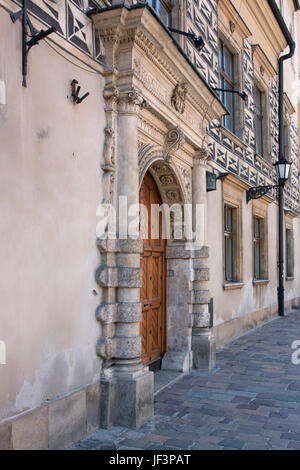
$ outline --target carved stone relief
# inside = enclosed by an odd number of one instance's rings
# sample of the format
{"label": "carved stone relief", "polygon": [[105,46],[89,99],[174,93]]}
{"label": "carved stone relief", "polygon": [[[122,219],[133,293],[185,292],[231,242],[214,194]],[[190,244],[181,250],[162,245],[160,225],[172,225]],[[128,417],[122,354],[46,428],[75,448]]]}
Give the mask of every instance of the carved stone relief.
{"label": "carved stone relief", "polygon": [[171,101],[172,106],[181,114],[183,114],[185,109],[185,105],[187,90],[187,85],[184,83],[178,83],[175,87],[172,94]]}
{"label": "carved stone relief", "polygon": [[105,109],[107,125],[104,132],[105,133],[105,137],[103,149],[103,160],[102,169],[104,173],[103,176],[103,183],[104,193],[102,202],[106,204],[112,204],[113,199],[115,176],[115,160],[116,138],[116,134],[115,130],[116,126],[116,108],[120,93],[118,89],[114,87],[105,89],[103,94],[105,101]]}
{"label": "carved stone relief", "polygon": [[184,141],[184,135],[182,131],[177,127],[169,129],[165,137],[165,143],[163,153],[164,158],[167,162],[171,160],[171,153],[179,149],[182,145]]}
{"label": "carved stone relief", "polygon": [[191,202],[192,194],[191,182],[192,176],[191,169],[178,164],[177,165],[177,166],[180,172],[182,180],[187,196],[188,201]]}
{"label": "carved stone relief", "polygon": [[110,127],[106,127],[105,132],[104,153],[104,164],[101,168],[106,171],[114,169],[115,161],[115,156],[114,154],[115,150],[113,145],[114,141],[114,130]]}

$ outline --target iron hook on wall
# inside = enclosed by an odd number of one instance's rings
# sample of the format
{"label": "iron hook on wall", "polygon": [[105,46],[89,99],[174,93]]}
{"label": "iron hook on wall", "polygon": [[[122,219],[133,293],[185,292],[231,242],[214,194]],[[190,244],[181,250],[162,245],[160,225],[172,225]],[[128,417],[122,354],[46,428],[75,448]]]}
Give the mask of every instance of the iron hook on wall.
{"label": "iron hook on wall", "polygon": [[[38,45],[39,41],[43,39],[52,33],[56,31],[56,27],[49,27],[46,31],[42,29],[38,32],[32,24],[27,12],[27,0],[23,0],[23,8],[15,13],[11,13],[10,16],[13,23],[15,23],[18,19],[22,17],[22,72],[23,78],[22,85],[27,88],[26,76],[27,78],[27,60],[29,51],[33,45]],[[31,35],[31,40],[27,41],[27,27],[28,25]]]}
{"label": "iron hook on wall", "polygon": [[79,96],[80,86],[76,86],[78,85],[78,81],[75,79],[73,79],[71,83],[72,91],[72,96],[74,103],[79,104],[90,94],[89,92],[85,93],[81,98]]}

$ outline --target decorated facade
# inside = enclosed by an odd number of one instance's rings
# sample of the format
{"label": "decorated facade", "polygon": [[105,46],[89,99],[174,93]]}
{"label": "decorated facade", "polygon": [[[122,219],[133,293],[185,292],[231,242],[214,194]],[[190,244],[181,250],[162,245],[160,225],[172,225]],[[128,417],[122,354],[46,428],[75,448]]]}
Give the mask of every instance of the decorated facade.
{"label": "decorated facade", "polygon": [[[0,338],[7,352],[0,369],[0,448],[65,448],[96,428],[117,425],[138,427],[153,415],[155,373],[158,369],[186,373],[193,369],[208,369],[216,367],[216,348],[277,315],[277,177],[274,165],[278,158],[278,58],[288,44],[266,0],[249,3],[240,0],[108,1],[35,0],[27,2],[28,15],[36,31],[53,27],[54,31],[29,50],[26,88],[22,86],[22,25],[18,14],[24,3],[5,0],[1,1],[0,24],[6,38],[0,47],[0,79],[3,92],[0,107],[1,152],[3,156],[3,212],[7,222],[1,245],[7,281],[3,291]],[[297,57],[285,66],[285,151],[292,170],[285,187],[285,242],[286,311],[300,303],[300,251],[297,86]],[[153,203],[169,209],[170,234],[164,238],[160,220],[156,238],[151,237],[154,217],[138,237],[122,236],[136,220],[136,213],[127,209],[141,203],[151,213]],[[108,227],[100,236],[97,230],[101,208],[113,206],[119,221],[115,237],[108,236]],[[191,229],[200,229],[200,244],[175,224],[174,206],[191,214]],[[287,1],[282,13],[290,31],[296,36],[295,3]],[[261,199],[249,200],[247,190],[259,186],[273,186]],[[188,32],[189,37],[170,30]]]}

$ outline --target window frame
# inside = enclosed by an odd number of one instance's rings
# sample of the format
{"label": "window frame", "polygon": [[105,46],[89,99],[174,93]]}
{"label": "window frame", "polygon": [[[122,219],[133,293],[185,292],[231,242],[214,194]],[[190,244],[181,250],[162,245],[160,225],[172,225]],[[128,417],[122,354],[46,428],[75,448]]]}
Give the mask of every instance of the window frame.
{"label": "window frame", "polygon": [[[287,115],[287,111],[285,110],[284,122],[283,137],[283,152],[284,156],[287,161],[292,163],[291,156],[291,130],[290,121]],[[288,183],[290,183],[291,185],[292,177],[292,166],[291,166],[288,178]]]}
{"label": "window frame", "polygon": [[[232,175],[230,175],[223,181],[222,224],[222,249],[223,251],[222,255],[223,271],[223,288],[225,291],[235,289],[240,289],[244,287],[243,278],[243,202],[243,195],[248,186]],[[225,237],[224,231],[225,225],[225,206],[228,206],[234,210],[234,245],[233,243],[234,251],[234,273],[231,281],[226,280]]]}
{"label": "window frame", "polygon": [[[294,255],[295,257],[294,248],[294,235],[293,228],[290,224],[286,224],[285,233],[285,263],[286,279],[289,280],[294,279]],[[288,234],[289,232],[290,236],[288,238]]]}
{"label": "window frame", "polygon": [[[268,249],[268,208],[270,202],[267,197],[260,198],[262,199],[253,200],[252,217],[252,255],[253,259],[252,263],[253,283],[255,285],[265,284],[269,283],[269,275],[268,260],[269,256]],[[259,276],[256,275],[255,266],[255,242],[260,241],[260,261]],[[255,219],[260,219],[260,237],[256,237],[255,228]]]}
{"label": "window frame", "polygon": [[[264,235],[265,229],[265,219],[255,214],[253,214],[253,280],[258,281],[265,280],[264,252],[265,244],[265,233]],[[256,249],[257,245],[259,248],[259,262],[258,273],[256,273]],[[259,235],[256,234],[256,221],[260,222],[259,223]]]}
{"label": "window frame", "polygon": [[[224,288],[238,286],[238,287],[242,286],[242,261],[241,238],[241,207],[230,200],[224,199],[223,206],[223,270]],[[226,240],[232,239],[232,260],[230,268],[232,272],[232,277],[229,279],[227,275],[227,255]],[[227,230],[226,223],[226,210],[228,207],[232,212],[232,230]]]}
{"label": "window frame", "polygon": [[167,27],[172,25],[172,10],[173,6],[170,0],[151,0],[151,4],[148,0],[149,5],[156,13],[163,22],[164,22],[160,14],[159,15],[159,10],[157,9],[158,5],[160,5],[161,4],[166,11],[168,20],[166,24]]}
{"label": "window frame", "polygon": [[[230,283],[237,282],[235,265],[236,259],[236,208],[233,207],[226,203],[224,205],[224,224],[223,228],[224,234],[224,279],[226,283]],[[230,269],[228,266],[227,263],[228,259],[227,254],[227,242],[229,239],[232,243],[232,256]],[[226,214],[227,210],[231,211],[231,229],[227,227],[227,218]],[[229,268],[232,273],[232,277],[228,278],[227,273]]]}
{"label": "window frame", "polygon": [[[254,122],[255,130],[256,152],[259,156],[264,157],[265,152],[264,131],[265,124],[264,103],[265,99],[264,98],[264,90],[263,92],[255,81],[254,86],[254,104],[255,108],[254,112],[255,118],[255,124]],[[257,92],[259,93],[260,101],[260,114],[257,110],[256,101],[256,96]],[[257,122],[259,121],[260,123],[260,138],[261,140],[260,144],[261,148],[259,148],[257,130],[258,132]]]}
{"label": "window frame", "polygon": [[[263,155],[259,155],[255,140],[255,147],[256,155],[262,158],[265,162],[272,163],[272,144],[271,127],[272,113],[270,101],[271,85],[271,80],[277,73],[276,69],[273,66],[259,44],[254,44],[251,46],[252,52],[254,71],[254,85],[260,90],[262,99],[263,121],[262,120],[263,138],[262,140],[263,144]],[[255,139],[256,137],[255,119],[254,122]]]}
{"label": "window frame", "polygon": [[[220,37],[219,38],[219,88],[226,89],[235,89],[235,74],[236,68],[235,59],[235,55],[230,49],[227,45],[225,41]],[[232,92],[231,96],[231,107],[232,111],[230,116],[223,116],[223,124],[226,129],[233,133],[235,133],[236,124],[235,119],[235,96]],[[229,54],[231,58],[231,62],[232,76],[228,75],[225,69],[224,62],[225,55],[224,54],[224,47]],[[226,93],[220,91],[220,99],[226,107]],[[228,127],[227,121],[232,121],[231,127]]]}

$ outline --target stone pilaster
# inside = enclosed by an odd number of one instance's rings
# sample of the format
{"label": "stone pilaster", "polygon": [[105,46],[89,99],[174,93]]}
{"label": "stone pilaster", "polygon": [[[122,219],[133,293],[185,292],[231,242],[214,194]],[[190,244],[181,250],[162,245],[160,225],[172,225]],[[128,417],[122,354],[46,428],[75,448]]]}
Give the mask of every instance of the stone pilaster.
{"label": "stone pilaster", "polygon": [[196,230],[196,215],[202,217],[197,226],[203,228],[201,236],[203,246],[196,247],[194,254],[193,267],[194,271],[193,292],[193,324],[192,337],[193,367],[196,369],[210,369],[215,366],[216,358],[216,342],[210,328],[211,324],[209,309],[210,294],[208,285],[209,279],[209,249],[207,245],[206,229],[207,219],[206,213],[207,209],[206,196],[206,166],[209,156],[206,149],[202,149],[194,155],[194,164],[192,172],[193,196],[193,229]]}
{"label": "stone pilaster", "polygon": [[192,366],[191,335],[192,331],[193,317],[191,298],[192,293],[190,286],[192,262],[192,254],[186,245],[178,245],[168,246],[166,255],[167,261],[167,349],[162,361],[162,369],[183,372],[188,372]]}
{"label": "stone pilaster", "polygon": [[141,364],[141,345],[140,326],[141,316],[140,289],[142,285],[140,262],[140,257],[142,249],[142,241],[129,232],[131,226],[137,220],[136,213],[129,215],[131,206],[139,204],[137,127],[137,120],[140,107],[144,105],[144,100],[138,92],[134,90],[120,93],[118,97],[118,143],[116,169],[117,177],[116,190],[118,202],[118,220],[122,221],[117,227],[117,240],[107,240],[99,243],[103,261],[96,274],[96,279],[106,294],[105,302],[97,309],[97,317],[102,325],[102,337],[98,343],[97,352],[103,360],[103,365],[101,375],[101,403],[100,408],[101,426],[108,427],[115,424],[132,427],[137,427],[141,425],[153,415],[153,402],[154,392],[153,373]]}

